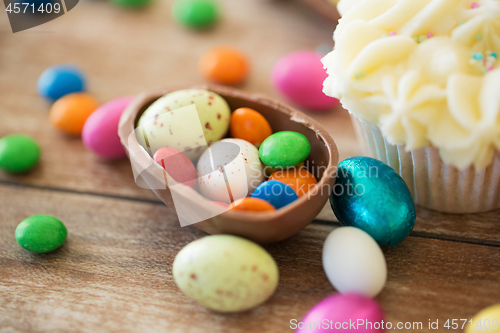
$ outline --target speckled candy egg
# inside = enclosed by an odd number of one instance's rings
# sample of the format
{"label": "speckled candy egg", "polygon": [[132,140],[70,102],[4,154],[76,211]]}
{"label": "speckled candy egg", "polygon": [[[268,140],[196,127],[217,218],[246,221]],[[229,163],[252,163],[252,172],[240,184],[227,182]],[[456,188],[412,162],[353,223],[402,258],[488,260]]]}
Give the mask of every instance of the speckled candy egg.
{"label": "speckled candy egg", "polygon": [[[482,310],[477,314],[469,321],[465,324],[464,331],[466,333],[496,333],[500,332],[500,304],[496,304]],[[449,326],[453,327],[452,325]]]}
{"label": "speckled candy egg", "polygon": [[[174,148],[183,152],[193,160],[198,158],[206,147],[207,143],[215,142],[223,138],[229,129],[230,115],[230,109],[227,103],[220,95],[206,90],[196,89],[186,89],[177,91],[167,94],[156,101],[144,112],[137,125],[142,126],[141,131],[147,136],[151,154],[164,147]],[[193,104],[196,106],[199,121],[183,109],[178,112],[174,111]],[[139,134],[137,139],[141,140]]]}
{"label": "speckled candy egg", "polygon": [[382,324],[384,318],[384,314],[380,305],[374,300],[368,297],[357,294],[335,294],[326,298],[311,309],[304,319],[299,322],[291,322],[291,328],[296,328],[298,332],[304,332],[315,333],[339,331],[350,332],[376,333],[384,331]]}
{"label": "speckled candy egg", "polygon": [[410,233],[414,226],[416,218],[415,205],[407,185],[396,171],[382,162],[368,157],[352,157],[341,162],[338,166],[336,183],[330,197],[331,205],[336,216],[344,225],[357,227],[365,231],[377,241],[380,246],[394,247],[403,241]]}
{"label": "speckled candy egg", "polygon": [[265,179],[264,172],[264,167],[259,158],[259,153],[256,147],[247,141],[239,139],[224,139],[214,144],[202,154],[198,162],[197,169],[199,190],[205,196],[211,200],[231,203],[231,199],[228,191],[229,186],[233,200],[236,200],[245,197],[253,192]]}
{"label": "speckled candy egg", "polygon": [[178,287],[188,296],[202,305],[214,310],[222,312],[232,312],[245,311],[263,303],[272,296],[277,286],[279,273],[275,261],[262,247],[248,240],[239,237],[228,235],[214,235],[202,238],[187,245],[177,254],[173,264],[173,276]]}

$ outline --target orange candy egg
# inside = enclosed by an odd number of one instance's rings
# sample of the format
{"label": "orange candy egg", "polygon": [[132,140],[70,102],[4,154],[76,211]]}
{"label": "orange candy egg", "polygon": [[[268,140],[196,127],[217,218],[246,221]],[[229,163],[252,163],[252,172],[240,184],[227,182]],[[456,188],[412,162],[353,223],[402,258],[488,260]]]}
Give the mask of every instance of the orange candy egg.
{"label": "orange candy egg", "polygon": [[266,201],[261,199],[247,197],[234,201],[230,206],[232,210],[247,211],[274,211],[277,209],[276,208]]}
{"label": "orange candy egg", "polygon": [[233,112],[231,116],[230,131],[232,137],[245,140],[253,144],[259,146],[268,137],[273,133],[270,125],[266,119],[258,112],[250,108],[239,108]]}
{"label": "orange candy egg", "polygon": [[241,83],[246,80],[249,72],[249,63],[247,57],[238,50],[228,47],[217,47],[211,49],[202,55],[199,62],[199,68],[202,75],[207,80],[217,83],[229,85],[235,85]]}
{"label": "orange candy egg", "polygon": [[72,135],[80,135],[87,119],[99,106],[96,100],[88,93],[72,93],[64,96],[56,101],[52,106],[50,110],[49,117],[51,124],[62,132]]}
{"label": "orange candy egg", "polygon": [[313,187],[317,182],[316,178],[304,167],[300,168],[295,167],[287,169],[275,171],[270,177],[269,180],[273,180],[281,182],[289,186],[296,192],[299,197],[306,195]]}

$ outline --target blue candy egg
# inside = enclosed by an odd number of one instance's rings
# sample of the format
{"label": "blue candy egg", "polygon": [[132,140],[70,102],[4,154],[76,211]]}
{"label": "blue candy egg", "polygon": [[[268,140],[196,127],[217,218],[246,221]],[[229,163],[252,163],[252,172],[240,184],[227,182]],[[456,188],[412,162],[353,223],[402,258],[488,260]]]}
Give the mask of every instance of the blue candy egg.
{"label": "blue candy egg", "polygon": [[74,66],[68,65],[57,65],[59,66],[54,66],[47,69],[43,72],[38,81],[38,93],[49,100],[54,101],[70,93],[85,91],[85,77],[81,70]]}
{"label": "blue candy egg", "polygon": [[341,162],[338,166],[336,183],[330,196],[330,202],[334,212],[340,222],[345,225],[357,227],[365,231],[375,239],[380,246],[394,247],[403,241],[410,233],[414,226],[416,218],[415,205],[407,185],[395,170],[378,160],[367,157],[352,157]]}
{"label": "blue candy egg", "polygon": [[277,209],[281,208],[289,204],[298,199],[298,196],[293,189],[289,186],[281,182],[272,180],[261,183],[255,190],[252,195],[253,198],[257,198],[262,199],[268,202],[272,205]]}

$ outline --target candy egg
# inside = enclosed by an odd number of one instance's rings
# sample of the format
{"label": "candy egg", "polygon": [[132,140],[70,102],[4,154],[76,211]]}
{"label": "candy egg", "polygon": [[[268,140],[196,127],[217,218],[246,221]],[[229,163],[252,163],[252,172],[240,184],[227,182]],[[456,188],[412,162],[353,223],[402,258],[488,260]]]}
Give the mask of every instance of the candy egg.
{"label": "candy egg", "polygon": [[293,168],[279,170],[275,171],[269,178],[269,180],[275,180],[283,183],[289,186],[297,193],[299,197],[306,195],[317,183],[316,179],[306,168],[302,167],[295,167]]}
{"label": "candy egg", "polygon": [[367,157],[352,157],[341,162],[338,166],[336,183],[330,197],[331,205],[339,221],[345,225],[357,227],[365,231],[371,236],[382,246],[394,247],[404,240],[410,233],[414,226],[416,218],[415,206],[407,185],[397,172],[387,165],[375,159]]}
{"label": "candy egg", "polygon": [[121,114],[133,99],[133,95],[113,100],[101,106],[89,116],[84,125],[82,132],[82,139],[85,146],[91,151],[104,158],[112,159],[125,157],[126,153],[120,141],[118,134],[118,126]]}
{"label": "candy egg", "polygon": [[96,100],[90,95],[86,93],[73,93],[64,96],[56,101],[52,106],[49,113],[49,120],[54,127],[67,134],[74,135],[80,135],[86,121],[89,117],[99,106]]}
{"label": "candy egg", "polygon": [[52,216],[46,215],[33,215],[22,221],[17,227],[15,231],[15,236],[18,243],[24,248],[29,251],[37,253],[43,253],[50,252],[60,247],[65,242],[67,235],[67,230],[63,223],[58,219]]}
{"label": "candy egg", "polygon": [[209,50],[202,55],[199,61],[199,68],[203,77],[208,80],[219,84],[234,85],[239,84],[246,80],[249,72],[249,63],[247,57],[239,51],[231,47],[216,47]]}
{"label": "candy egg", "polygon": [[10,173],[20,173],[28,171],[36,166],[40,158],[40,152],[41,150],[39,144],[34,139],[27,135],[23,134],[13,134],[2,137],[0,140],[0,169]]}
{"label": "candy egg", "polygon": [[258,112],[249,108],[239,108],[233,112],[231,116],[230,131],[232,137],[245,140],[257,146],[257,147],[268,137],[273,133],[270,125],[266,119]]}
{"label": "candy egg", "polygon": [[496,304],[482,310],[477,314],[473,317],[471,321],[466,323],[464,333],[496,333],[500,332],[500,304]]}
{"label": "candy egg", "polygon": [[[166,147],[174,148],[184,152],[190,159],[195,160],[202,154],[208,143],[217,141],[223,138],[229,129],[230,115],[230,109],[228,104],[220,95],[206,90],[196,89],[186,89],[177,91],[167,94],[156,101],[144,112],[139,121],[138,126],[142,128],[142,135],[147,136],[148,144],[152,154],[161,148]],[[195,104],[197,112],[193,115],[184,107]],[[138,135],[138,140],[145,146],[144,138]],[[176,111],[179,107],[184,109]]]}
{"label": "candy egg", "polygon": [[289,204],[298,199],[298,197],[294,190],[289,186],[281,182],[270,180],[272,181],[267,181],[258,186],[256,190],[252,193],[252,198],[262,199],[268,202],[272,205],[277,209],[279,209]]}
{"label": "candy egg", "polygon": [[215,235],[202,238],[187,245],[177,254],[173,264],[173,276],[178,287],[189,297],[206,307],[221,312],[232,312],[245,311],[263,303],[273,295],[278,283],[278,268],[272,257],[260,246],[248,240],[239,237],[228,235]]}
{"label": "candy egg", "polygon": [[172,7],[172,12],[173,16],[177,21],[190,28],[201,29],[209,28],[215,24],[219,17],[219,12],[217,4],[211,0],[177,0]]}
{"label": "candy egg", "polygon": [[272,80],[275,88],[291,101],[296,104],[307,109],[318,111],[331,108],[339,103],[337,99],[327,96],[323,92],[323,81],[327,78],[327,74],[321,62],[322,55],[315,52],[307,51],[301,51],[288,54],[278,60],[273,69],[272,74]]}
{"label": "candy egg", "polygon": [[167,172],[176,182],[184,184],[193,188],[196,186],[197,178],[196,168],[191,160],[183,153],[175,149],[166,147],[161,149],[160,149],[154,154],[153,159],[164,168]]}
{"label": "candy egg", "polygon": [[289,131],[283,131],[281,132],[277,132],[265,139],[259,149],[259,154],[260,158],[264,164],[273,168],[279,168],[277,167],[286,168],[296,166],[305,160],[309,155],[311,148],[309,141],[305,136],[297,132]]}
{"label": "candy egg", "polygon": [[211,200],[229,203],[232,201],[245,197],[253,192],[264,180],[263,164],[260,161],[257,148],[249,142],[239,139],[225,139],[211,145],[202,155],[198,161],[197,170],[199,182],[199,189],[202,194]]}
{"label": "candy egg", "polygon": [[376,301],[368,297],[357,294],[335,294],[326,298],[311,309],[304,319],[299,322],[291,322],[291,328],[299,332],[317,333],[339,331],[373,333],[385,331],[382,325],[384,318],[384,314],[382,309]]}
{"label": "candy egg", "polygon": [[68,65],[57,65],[59,66],[54,66],[47,69],[42,73],[38,81],[38,91],[40,95],[52,101],[56,100],[70,93],[81,92],[85,90],[85,79],[84,75],[80,69],[74,66]]}
{"label": "candy egg", "polygon": [[336,289],[342,293],[357,293],[372,297],[376,296],[383,288],[385,284],[387,275],[387,270],[385,258],[379,246],[367,233],[360,229],[352,227],[339,227],[330,233],[325,241],[322,254],[324,270],[329,280]]}
{"label": "candy egg", "polygon": [[231,204],[231,209],[233,210],[248,211],[255,211],[253,212],[262,211],[274,211],[277,209],[276,208],[266,201],[261,199],[255,198],[251,198],[247,197],[242,199],[237,200]]}

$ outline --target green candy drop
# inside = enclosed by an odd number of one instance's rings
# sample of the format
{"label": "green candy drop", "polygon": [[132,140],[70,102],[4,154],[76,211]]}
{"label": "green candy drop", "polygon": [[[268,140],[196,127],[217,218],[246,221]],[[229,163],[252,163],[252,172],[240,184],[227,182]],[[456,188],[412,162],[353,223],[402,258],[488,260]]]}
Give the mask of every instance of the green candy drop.
{"label": "green candy drop", "polygon": [[36,141],[28,135],[22,134],[12,134],[2,137],[0,140],[0,168],[10,173],[20,173],[25,172],[35,167],[39,160],[40,156],[40,147]]}
{"label": "green candy drop", "polygon": [[67,235],[67,230],[64,224],[58,219],[52,216],[46,215],[33,215],[22,221],[16,228],[15,235],[17,242],[26,250],[37,253],[45,253],[53,251],[61,246],[65,242]]}
{"label": "green candy drop", "polygon": [[149,4],[152,0],[112,0],[110,1],[117,5],[122,7],[134,9],[132,8],[139,8],[144,7]]}
{"label": "green candy drop", "polygon": [[273,168],[279,168],[277,167],[287,168],[296,166],[304,161],[309,156],[311,149],[310,143],[306,137],[298,132],[288,131],[283,131],[275,133],[264,140],[259,149],[259,157],[264,164]]}
{"label": "green candy drop", "polygon": [[175,19],[182,24],[188,27],[198,29],[204,29],[213,26],[219,17],[219,11],[215,2],[210,0],[177,0],[172,7],[172,14]]}

